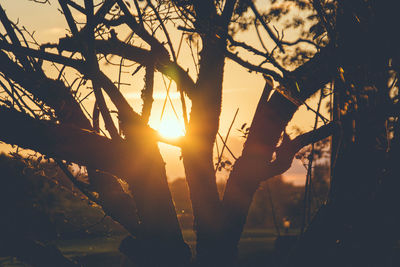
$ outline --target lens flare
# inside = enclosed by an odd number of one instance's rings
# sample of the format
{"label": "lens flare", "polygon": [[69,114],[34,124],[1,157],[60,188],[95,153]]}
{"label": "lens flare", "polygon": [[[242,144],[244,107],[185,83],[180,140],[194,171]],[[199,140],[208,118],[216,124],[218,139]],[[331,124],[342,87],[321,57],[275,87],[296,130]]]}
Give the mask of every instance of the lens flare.
{"label": "lens flare", "polygon": [[164,117],[160,123],[159,128],[158,126],[158,130],[159,134],[165,138],[172,139],[178,138],[184,135],[184,128],[182,124],[175,118],[168,117]]}

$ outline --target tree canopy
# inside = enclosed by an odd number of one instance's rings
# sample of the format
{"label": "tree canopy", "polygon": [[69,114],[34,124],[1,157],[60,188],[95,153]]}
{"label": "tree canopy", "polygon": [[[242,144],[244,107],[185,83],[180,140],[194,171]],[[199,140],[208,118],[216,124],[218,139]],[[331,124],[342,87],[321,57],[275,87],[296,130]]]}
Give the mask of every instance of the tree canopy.
{"label": "tree canopy", "polygon": [[[132,235],[121,243],[120,250],[138,264],[145,266],[186,266],[193,262],[202,266],[233,266],[238,254],[238,244],[253,197],[261,182],[285,172],[291,165],[296,153],[303,147],[333,135],[331,165],[333,170],[330,200],[333,213],[347,219],[337,223],[337,233],[345,232],[339,225],[354,225],[367,216],[365,211],[354,218],[339,211],[356,207],[345,204],[357,202],[367,208],[391,199],[373,197],[393,188],[398,170],[394,160],[398,152],[398,76],[399,46],[394,31],[398,18],[391,1],[357,0],[346,1],[298,0],[283,1],[217,0],[126,1],[122,0],[83,1],[65,0],[33,0],[39,5],[57,5],[68,26],[65,36],[54,42],[37,42],[34,34],[21,25],[0,6],[1,31],[0,36],[0,124],[0,141],[33,150],[53,159],[82,192],[103,208],[104,212],[122,225]],[[225,62],[231,60],[249,71],[264,76],[265,85],[250,126],[243,129],[246,140],[241,156],[233,162],[223,195],[219,195],[215,174],[221,163],[221,154],[216,167],[214,147],[219,131]],[[197,237],[195,259],[183,238],[167,182],[165,165],[156,142],[164,142],[180,148],[194,216],[194,227]],[[185,126],[185,136],[175,140],[164,138],[149,126],[155,84],[158,73],[175,85],[180,97],[180,114]],[[290,138],[285,129],[296,111],[305,104],[316,116],[314,130]],[[121,89],[121,69],[128,69],[133,75],[132,82],[143,81],[141,112],[135,111]],[[320,98],[331,97],[331,119],[321,115],[321,100],[316,108],[308,106],[305,101],[319,92]],[[87,168],[88,184],[81,184],[68,169],[70,162]],[[59,266],[75,265],[56,253],[51,260],[60,260]],[[347,172],[349,167],[364,168],[365,180],[358,179],[357,171]],[[315,245],[318,234],[311,234],[300,240]],[[182,45],[186,47],[188,61],[180,61],[178,57]],[[103,62],[115,69],[116,77],[103,67]],[[89,95],[94,95],[94,105],[84,104]],[[333,236],[326,236],[326,244],[338,240]],[[255,43],[241,38],[249,34],[254,37]],[[129,186],[129,191],[122,188],[120,179]],[[312,168],[312,153],[308,167]],[[332,246],[322,246],[331,252]],[[168,87],[166,101],[170,92]]]}

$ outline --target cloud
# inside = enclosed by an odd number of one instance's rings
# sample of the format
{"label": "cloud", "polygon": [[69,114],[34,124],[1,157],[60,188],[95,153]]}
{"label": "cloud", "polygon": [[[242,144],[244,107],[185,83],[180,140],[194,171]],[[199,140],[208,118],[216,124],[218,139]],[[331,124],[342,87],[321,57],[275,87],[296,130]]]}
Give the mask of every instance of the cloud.
{"label": "cloud", "polygon": [[51,27],[53,28],[49,28],[42,31],[42,33],[52,35],[59,35],[65,32],[65,29],[61,27]]}
{"label": "cloud", "polygon": [[[124,96],[128,99],[141,99],[141,92],[132,92],[128,93],[125,93]],[[166,92],[154,92],[153,94],[153,98],[156,100],[162,100],[166,98]],[[171,99],[180,99],[180,95],[179,92],[170,92],[169,95]]]}

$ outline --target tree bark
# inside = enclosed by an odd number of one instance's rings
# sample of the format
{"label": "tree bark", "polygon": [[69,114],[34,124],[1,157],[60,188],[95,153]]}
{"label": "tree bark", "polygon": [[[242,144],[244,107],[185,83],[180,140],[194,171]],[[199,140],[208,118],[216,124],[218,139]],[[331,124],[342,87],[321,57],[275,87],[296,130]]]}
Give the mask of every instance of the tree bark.
{"label": "tree bark", "polygon": [[197,261],[202,265],[210,264],[218,259],[218,243],[216,239],[220,230],[220,221],[221,210],[220,201],[217,188],[213,160],[213,147],[216,135],[219,125],[219,116],[221,109],[222,82],[223,76],[225,42],[215,37],[206,36],[203,40],[203,48],[201,52],[199,79],[196,84],[196,91],[192,98],[192,105],[186,139],[188,143],[183,146],[182,152],[185,169],[186,178],[188,182],[195,220],[195,228],[197,235]]}
{"label": "tree bark", "polygon": [[[328,204],[322,207],[301,239],[294,254],[289,259],[288,266],[319,266],[323,264],[327,266],[392,266],[391,260],[394,243],[398,238],[398,229],[399,215],[398,208],[399,200],[397,191],[399,170],[398,163],[394,164],[394,157],[398,156],[398,145],[396,138],[392,139],[394,145],[389,146],[386,125],[389,116],[385,110],[390,104],[387,85],[388,79],[388,63],[394,51],[390,35],[382,36],[398,18],[381,12],[385,2],[376,1],[366,2],[356,1],[339,2],[336,21],[336,30],[338,34],[336,42],[336,65],[341,68],[341,75],[335,81],[335,118],[342,121],[342,132],[334,136],[332,151],[331,193]],[[342,113],[351,118],[347,120],[339,118]],[[356,16],[359,20],[353,20]]]}
{"label": "tree bark", "polygon": [[141,232],[136,239],[128,238],[121,245],[121,252],[131,248],[129,256],[134,260],[146,266],[182,266],[189,263],[191,256],[190,250],[183,238],[170,192],[168,186],[165,165],[160,153],[155,139],[148,137],[144,140],[140,140],[139,149],[135,151],[141,151],[140,156],[133,160],[131,165],[124,166],[129,175],[124,176],[129,185],[136,203],[139,218],[141,226]]}
{"label": "tree bark", "polygon": [[[278,141],[290,120],[298,107],[287,98],[275,91],[268,101],[270,89],[265,88],[262,96],[258,105],[242,155],[236,162],[228,180],[224,194],[223,202],[224,220],[222,236],[226,243],[226,254],[237,256],[237,248],[253,196],[257,189],[261,181],[272,177],[269,173],[265,173],[265,166],[270,163],[274,152],[277,152],[277,147]],[[328,82],[333,75],[335,68],[328,63],[333,56],[332,49],[327,47],[323,49],[307,62],[292,72],[288,73],[283,85],[297,99],[301,102],[304,101],[321,88]],[[273,86],[268,84],[268,80],[266,86]],[[301,88],[299,93],[297,88]]]}
{"label": "tree bark", "polygon": [[258,188],[260,183],[268,173],[263,173],[264,167],[267,163],[271,161],[273,152],[282,133],[297,107],[280,95],[274,94],[268,102],[266,102],[267,97],[261,100],[258,107],[250,129],[250,132],[241,156],[236,162],[234,168],[228,180],[225,191],[223,200],[224,222],[222,238],[226,243],[225,247],[227,255],[228,254],[237,256],[237,247],[246,219],[251,202],[254,194]]}

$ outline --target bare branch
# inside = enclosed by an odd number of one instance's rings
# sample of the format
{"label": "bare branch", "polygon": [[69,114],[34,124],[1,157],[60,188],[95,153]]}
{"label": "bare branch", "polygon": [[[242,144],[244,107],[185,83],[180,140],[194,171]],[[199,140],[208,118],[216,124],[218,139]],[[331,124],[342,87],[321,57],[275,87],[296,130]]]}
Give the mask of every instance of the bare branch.
{"label": "bare branch", "polygon": [[280,42],[280,41],[273,31],[270,28],[258,11],[255,6],[253,2],[254,1],[249,1],[249,5],[256,17],[263,26],[271,38],[273,40],[283,53],[285,52]]}
{"label": "bare branch", "polygon": [[232,53],[228,51],[225,52],[225,53],[227,57],[231,59],[242,66],[250,70],[272,76],[276,81],[282,81],[283,79],[283,77],[275,71],[258,66],[254,65],[253,64],[249,62],[244,60],[235,54]]}
{"label": "bare branch", "polygon": [[141,12],[138,1],[136,0],[134,0],[135,7],[138,14],[139,22],[140,26],[143,27],[144,27],[142,12]]}
{"label": "bare branch", "polygon": [[282,45],[292,46],[300,43],[306,43],[312,45],[317,49],[319,49],[322,47],[317,44],[309,40],[301,38],[298,39],[292,42],[286,41],[280,40],[282,41],[280,41]]}
{"label": "bare branch", "polygon": [[[21,47],[21,44],[13,28],[12,23],[11,23],[1,5],[0,6],[0,20],[5,28],[13,46],[20,47]],[[17,54],[16,56],[17,58],[21,63],[24,67],[24,68],[28,70],[32,70],[32,66],[26,56],[21,54]]]}
{"label": "bare branch", "polygon": [[238,46],[243,48],[257,55],[264,57],[268,60],[269,63],[273,64],[273,66],[277,68],[284,74],[288,72],[286,69],[285,69],[278,63],[276,61],[270,53],[267,53],[260,51],[257,49],[243,42],[239,42],[234,40],[231,36],[228,36],[228,40],[229,40],[232,46]]}
{"label": "bare branch", "polygon": [[151,0],[147,0],[147,2],[148,4],[155,14],[162,28],[167,40],[168,45],[170,48],[170,49],[174,63],[175,62],[177,61],[177,57],[172,44],[169,34],[162,19],[161,18],[159,13],[151,2]]}
{"label": "bare branch", "polygon": [[168,52],[162,44],[153,36],[149,33],[141,26],[137,23],[135,18],[130,12],[123,0],[117,0],[117,2],[126,17],[126,24],[139,36],[147,43],[151,46],[152,50],[152,51],[157,53],[159,57],[165,58],[169,59],[169,54]]}

